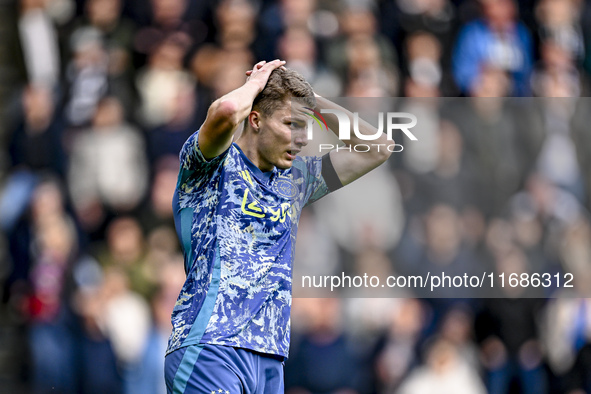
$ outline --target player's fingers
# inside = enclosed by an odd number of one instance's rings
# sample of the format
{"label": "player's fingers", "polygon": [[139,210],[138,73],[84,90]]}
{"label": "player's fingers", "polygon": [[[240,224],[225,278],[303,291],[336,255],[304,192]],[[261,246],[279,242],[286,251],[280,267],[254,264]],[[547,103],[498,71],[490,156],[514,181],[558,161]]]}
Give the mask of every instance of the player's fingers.
{"label": "player's fingers", "polygon": [[263,60],[257,63],[253,66],[252,71],[255,71],[261,69],[267,62]]}
{"label": "player's fingers", "polygon": [[269,73],[275,69],[283,66],[286,62],[287,61],[276,59],[264,65],[264,66]]}
{"label": "player's fingers", "polygon": [[261,69],[266,63],[266,61],[260,61],[254,65],[252,70],[250,70],[246,71],[246,75],[249,76],[253,74],[253,72],[254,72]]}
{"label": "player's fingers", "polygon": [[263,61],[259,62],[254,66],[252,70],[246,71],[247,80],[254,77],[259,74],[261,74],[263,78],[267,78],[274,69],[281,67],[284,69],[286,68],[282,66],[287,62],[277,59],[270,62]]}

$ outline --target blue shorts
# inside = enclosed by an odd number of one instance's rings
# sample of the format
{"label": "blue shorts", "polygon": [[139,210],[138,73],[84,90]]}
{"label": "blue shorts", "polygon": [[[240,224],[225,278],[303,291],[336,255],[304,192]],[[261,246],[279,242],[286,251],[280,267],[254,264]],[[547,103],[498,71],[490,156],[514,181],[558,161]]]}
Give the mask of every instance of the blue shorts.
{"label": "blue shorts", "polygon": [[176,350],[166,356],[165,361],[165,377],[168,394],[240,394],[244,393],[253,394],[283,394],[284,390],[283,375],[283,357],[259,353],[246,349],[214,345],[193,345]]}

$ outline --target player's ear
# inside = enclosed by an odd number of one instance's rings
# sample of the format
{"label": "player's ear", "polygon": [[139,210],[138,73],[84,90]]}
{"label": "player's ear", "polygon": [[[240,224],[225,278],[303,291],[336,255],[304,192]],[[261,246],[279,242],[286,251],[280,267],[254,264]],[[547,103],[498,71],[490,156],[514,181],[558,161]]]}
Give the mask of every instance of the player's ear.
{"label": "player's ear", "polygon": [[259,111],[251,111],[248,117],[248,122],[251,128],[256,132],[258,132],[260,128],[260,124],[261,118]]}

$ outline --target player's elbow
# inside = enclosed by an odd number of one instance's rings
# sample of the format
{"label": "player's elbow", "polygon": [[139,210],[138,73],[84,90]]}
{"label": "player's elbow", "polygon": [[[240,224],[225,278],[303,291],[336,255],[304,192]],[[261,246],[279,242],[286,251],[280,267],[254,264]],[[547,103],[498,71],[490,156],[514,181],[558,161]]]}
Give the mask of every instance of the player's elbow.
{"label": "player's elbow", "polygon": [[231,99],[227,99],[222,97],[214,102],[210,107],[208,113],[208,117],[214,118],[215,123],[221,126],[224,125],[228,128],[232,128],[238,124],[240,120],[239,117],[239,104]]}

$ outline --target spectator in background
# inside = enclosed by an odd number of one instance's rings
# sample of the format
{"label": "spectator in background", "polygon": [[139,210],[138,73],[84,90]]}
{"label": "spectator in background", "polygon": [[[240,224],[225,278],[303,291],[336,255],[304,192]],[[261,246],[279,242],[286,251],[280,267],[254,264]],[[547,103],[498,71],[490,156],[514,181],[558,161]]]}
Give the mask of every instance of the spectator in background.
{"label": "spectator in background", "polygon": [[[220,63],[224,65],[222,66],[214,72],[212,80],[208,83],[209,89],[207,89],[208,93],[215,95],[222,94],[226,94],[239,87],[244,83],[244,73],[243,71],[246,64],[239,62]],[[242,129],[239,127],[237,131],[238,132]],[[236,134],[234,138],[238,138]]]}
{"label": "spectator in background", "polygon": [[[422,143],[417,144],[413,142],[404,146],[405,154],[389,161],[400,180],[404,189],[405,200],[413,203],[409,195],[413,193],[414,181],[413,176],[431,171],[437,162],[437,146],[439,142],[438,129],[441,116],[440,106],[444,103],[434,99],[441,95],[441,89],[442,71],[440,63],[441,47],[436,38],[427,33],[420,32],[407,37],[405,50],[409,63],[407,68],[408,74],[405,78],[403,85],[403,94],[409,100],[403,100],[400,106],[400,110],[414,114],[421,121],[413,128],[413,132]],[[408,171],[396,171],[401,167]]]}
{"label": "spectator in background", "polygon": [[576,97],[581,96],[583,79],[578,70],[573,54],[559,42],[549,38],[540,42],[540,58],[534,69],[531,80],[532,93],[536,96],[541,97]]}
{"label": "spectator in background", "polygon": [[279,58],[285,59],[292,69],[297,71],[304,76],[318,94],[324,97],[336,97],[340,95],[341,91],[341,83],[338,78],[331,70],[327,69],[320,64],[318,56],[316,43],[313,36],[308,29],[300,28],[289,28],[280,37],[278,43],[278,48]]}
{"label": "spectator in background", "polygon": [[130,366],[137,362],[149,333],[150,325],[149,305],[140,296],[129,290],[128,278],[120,268],[112,266],[101,272],[94,282],[89,282],[79,288],[75,299],[78,313],[82,323],[79,344],[79,357],[77,369],[80,377],[80,392],[87,394],[113,393],[124,394],[126,383],[130,376]]}
{"label": "spectator in background", "polygon": [[467,94],[475,90],[475,85],[482,84],[483,70],[493,68],[507,72],[511,79],[511,89],[507,92],[511,95],[522,96],[529,94],[529,77],[532,65],[533,49],[530,34],[525,26],[518,19],[516,6],[513,0],[479,0],[482,7],[482,18],[467,24],[460,31],[453,53],[453,71],[456,82],[463,93]]}
{"label": "spectator in background", "polygon": [[178,255],[180,252],[180,246],[173,227],[162,225],[151,230],[147,236],[147,247],[143,264],[142,270],[145,280],[153,284],[150,288],[151,289],[147,299],[152,300],[156,293],[161,290],[163,280],[166,280],[162,276],[161,271],[178,260]]}
{"label": "spectator in background", "polygon": [[404,43],[404,52],[406,60],[405,65],[405,72],[413,83],[422,89],[409,92],[410,88],[406,87],[406,96],[427,97],[436,97],[443,96],[445,97],[456,96],[458,92],[451,72],[449,68],[445,63],[445,59],[446,53],[437,37],[431,33],[423,32],[416,32],[408,36]]}
{"label": "spectator in background", "polygon": [[[569,226],[562,240],[560,247],[560,252],[563,271],[572,274],[574,288],[557,290],[559,298],[549,301],[543,315],[544,348],[547,353],[548,363],[552,371],[559,379],[559,387],[564,393],[579,390],[589,391],[588,371],[591,366],[589,362],[589,350],[591,342],[591,303],[588,299],[591,295],[591,289],[589,285],[591,282],[589,265],[591,248],[591,227],[587,218],[582,218]],[[568,281],[568,276],[562,277]]]}
{"label": "spectator in background", "polygon": [[136,100],[133,87],[132,48],[132,43],[135,32],[135,24],[130,20],[122,16],[122,0],[90,0],[85,3],[84,15],[73,22],[70,34],[75,35],[79,32],[89,28],[95,29],[105,51],[108,62],[107,70],[109,81],[109,93],[117,97],[124,105],[127,115],[130,115]]}
{"label": "spectator in background", "polygon": [[556,185],[575,196],[582,202],[588,202],[590,195],[588,191],[591,183],[591,174],[588,167],[590,150],[588,129],[589,119],[587,98],[577,99],[580,95],[585,94],[583,78],[576,68],[572,56],[555,42],[547,41],[542,44],[542,59],[532,81],[536,94],[547,98],[538,100],[531,115],[538,117],[527,121],[537,124],[535,128],[531,128],[524,133],[526,138],[522,145],[528,148],[535,164],[535,169]]}
{"label": "spectator in background", "polygon": [[407,99],[402,102],[399,107],[401,111],[412,114],[421,120],[413,128],[412,132],[421,143],[416,143],[416,141],[412,141],[404,146],[405,154],[401,157],[402,166],[413,175],[423,174],[433,169],[437,160],[438,153],[439,133],[439,126],[441,118],[440,101],[431,98],[439,95],[439,91],[437,87],[424,82],[415,80],[408,78],[404,86]]}
{"label": "spectator in background", "polygon": [[41,0],[20,0],[20,14],[18,26],[22,50],[28,77],[30,83],[42,85],[51,90],[57,89],[60,78],[61,66],[61,59],[60,55],[57,31],[56,27],[47,12],[46,5],[47,1]]}
{"label": "spectator in background", "polygon": [[262,9],[258,23],[258,35],[254,50],[257,58],[272,58],[279,57],[280,45],[280,37],[286,32],[293,30],[308,30],[315,40],[322,38],[334,38],[338,28],[338,22],[336,16],[331,11],[325,10],[319,10],[319,5],[317,0],[281,0],[276,2],[268,2],[268,5]]}
{"label": "spectator in background", "polygon": [[527,143],[532,150],[537,149],[535,160],[536,169],[553,183],[575,195],[579,200],[583,201],[585,196],[582,171],[578,158],[578,154],[586,154],[575,146],[577,137],[571,121],[577,108],[577,98],[581,93],[581,78],[574,61],[573,54],[556,41],[552,40],[546,40],[541,43],[541,61],[532,79],[532,86],[537,96],[545,97],[535,102],[538,106],[536,115],[539,126],[525,132],[529,139]]}
{"label": "spectator in background", "polygon": [[473,372],[480,373],[479,356],[478,348],[474,343],[473,333],[474,317],[471,309],[461,305],[459,305],[449,310],[447,314],[443,317],[441,325],[438,331],[440,338],[447,341],[456,348],[458,357],[465,365],[470,365]]}
{"label": "spectator in background", "polygon": [[152,26],[160,29],[164,32],[173,32],[182,31],[188,35],[188,31],[183,31],[186,27],[184,21],[184,17],[187,7],[187,0],[151,0],[151,7],[153,15]]}
{"label": "spectator in background", "polygon": [[69,302],[73,293],[72,272],[79,256],[79,247],[77,234],[73,219],[65,212],[64,197],[57,181],[47,180],[39,184],[34,191],[30,209],[30,225],[31,237],[29,247],[31,262],[29,277],[30,288],[26,304],[26,315],[30,321],[29,340],[31,354],[33,390],[37,394],[42,394],[56,391],[75,394],[77,385],[76,360],[75,324]]}
{"label": "spectator in background", "polygon": [[[546,269],[550,272],[555,272],[560,265],[560,241],[570,226],[577,223],[581,218],[587,215],[587,211],[574,196],[558,187],[539,174],[534,173],[528,178],[524,189],[511,198],[510,205],[514,207],[514,212],[518,215],[519,210],[525,211],[525,213],[536,218],[542,229],[540,244],[544,253],[544,259],[536,261],[536,268]],[[511,238],[522,238],[525,234],[520,234],[520,236]],[[523,228],[517,228],[514,230],[523,230]]]}
{"label": "spectator in background", "polygon": [[533,205],[523,194],[519,194],[510,200],[508,209],[513,241],[516,245],[522,249],[528,259],[531,263],[533,272],[553,272],[557,269],[557,265],[548,254],[549,250],[543,250],[541,245],[545,244],[543,237],[545,228],[543,226],[540,218]]}
{"label": "spectator in background", "polygon": [[81,132],[74,141],[68,178],[72,199],[78,218],[86,231],[97,231],[111,212],[126,213],[136,208],[146,192],[148,184],[148,169],[145,151],[145,142],[137,129],[124,121],[120,102],[111,96],[100,101],[93,119],[92,128]]}
{"label": "spectator in background", "polygon": [[[158,289],[150,299],[150,304],[153,318],[149,334],[145,342],[140,356],[134,364],[130,365],[125,394],[166,394],[166,387],[162,371],[164,367],[164,360],[162,356],[165,352],[168,339],[171,333],[170,312],[175,304],[178,291],[182,286],[185,278],[181,255],[170,255],[159,261],[158,276],[159,280]],[[177,237],[173,232],[173,237]]]}
{"label": "spectator in background", "polygon": [[541,41],[551,41],[568,53],[571,58],[574,59],[577,65],[582,64],[585,54],[585,46],[580,16],[582,12],[583,2],[575,0],[540,0],[536,6],[535,13],[538,24],[538,34]]}
{"label": "spectator in background", "polygon": [[466,363],[461,357],[456,346],[452,343],[444,339],[436,339],[431,345],[427,353],[425,365],[415,369],[403,383],[397,392],[401,394],[419,394],[433,392],[441,394],[484,394],[487,392],[478,374],[473,365]]}
{"label": "spectator in background", "polygon": [[582,202],[585,198],[585,181],[586,171],[583,162],[588,149],[584,141],[586,133],[578,125],[587,115],[576,98],[583,94],[582,77],[577,68],[572,53],[551,37],[540,42],[540,59],[536,66],[531,79],[532,90],[535,95],[543,98],[536,100],[517,119],[524,124],[518,134],[520,149],[524,153],[525,173],[537,171],[557,185],[575,195]]}
{"label": "spectator in background", "polygon": [[[152,0],[148,3],[151,5],[151,16],[149,22],[144,26],[138,30],[134,38],[134,48],[139,57],[148,55],[154,51],[154,45],[170,39],[172,36],[176,40],[183,43],[187,50],[203,40],[207,33],[203,28],[203,24],[199,21],[186,17],[189,2],[186,0]],[[141,13],[146,7],[142,7],[141,11],[136,8],[141,8],[135,5],[136,13]],[[130,7],[134,7],[133,3]]]}
{"label": "spectator in background", "polygon": [[183,67],[183,59],[188,48],[180,36],[171,36],[153,45],[153,49],[150,53],[147,65],[138,71],[136,78],[136,84],[139,94],[141,103],[139,107],[138,116],[142,125],[147,128],[157,128],[170,122],[174,122],[173,118],[178,115],[179,106],[177,100],[189,94],[188,90],[194,89],[195,83],[194,78]]}
{"label": "spectator in background", "polygon": [[[298,227],[299,231],[299,235],[296,241],[294,257],[294,269],[293,278],[299,278],[303,275],[336,275],[339,269],[343,268],[337,247],[332,240],[332,235],[324,222],[320,220],[318,215],[309,210],[303,210],[300,219]],[[311,294],[312,289],[302,288],[299,281],[294,280],[293,285],[294,297],[303,296],[314,296]],[[326,242],[326,240],[331,240],[331,242]]]}
{"label": "spectator in background", "polygon": [[442,119],[438,125],[437,133],[434,137],[436,143],[435,164],[433,168],[426,172],[415,177],[416,182],[414,196],[409,199],[408,207],[414,212],[424,212],[438,202],[442,202],[461,212],[472,207],[478,207],[480,191],[476,188],[476,174],[465,164],[464,141],[457,127],[453,123]]}
{"label": "spectator in background", "polygon": [[307,392],[312,394],[345,391],[352,393],[358,392],[363,387],[359,387],[360,372],[358,355],[354,351],[349,339],[343,330],[341,316],[341,300],[337,298],[320,298],[316,299],[303,299],[297,300],[302,303],[306,302],[307,310],[307,326],[301,337],[292,339],[296,344],[295,351],[286,362],[285,373],[285,389],[287,393]]}
{"label": "spectator in background", "polygon": [[441,65],[445,71],[449,71],[453,42],[456,31],[457,13],[453,2],[448,0],[389,0],[380,2],[379,18],[381,30],[392,40],[401,55],[401,66],[406,74],[413,60],[407,57],[404,48],[410,37],[416,34],[425,34],[434,38],[441,53]]}
{"label": "spectator in background", "polygon": [[[384,168],[380,167],[374,170],[352,184],[348,185],[348,193],[337,193],[327,196],[316,203],[318,219],[325,224],[332,237],[342,252],[341,258],[346,264],[341,264],[346,271],[352,269],[352,259],[369,245],[381,251],[391,251],[397,244],[404,227],[404,213],[399,188],[395,178]],[[377,209],[376,199],[389,202]],[[366,190],[374,190],[375,194],[371,195]],[[347,212],[347,215],[340,215],[339,212]]]}
{"label": "spectator in background", "polygon": [[[156,164],[162,159],[170,155],[177,157],[184,142],[196,129],[204,121],[206,113],[205,110],[206,106],[199,102],[201,95],[197,96],[194,84],[190,83],[186,84],[179,83],[171,94],[174,95],[169,101],[162,102],[163,108],[167,114],[165,123],[147,131],[148,153],[150,163]],[[149,92],[147,96],[157,96]],[[155,86],[150,89],[158,89]]]}
{"label": "spectator in background", "polygon": [[127,394],[133,385],[133,370],[135,365],[139,364],[151,332],[151,317],[149,305],[145,298],[132,290],[130,282],[133,278],[126,274],[120,267],[113,266],[105,269],[104,281],[102,287],[104,298],[98,318],[98,323],[111,345],[117,362],[118,371],[122,378],[123,393]]}
{"label": "spectator in background", "polygon": [[54,174],[64,177],[67,159],[62,145],[63,129],[63,124],[57,103],[51,91],[44,85],[28,85],[22,93],[22,116],[16,120],[16,126],[11,137],[10,150],[13,167],[21,166],[32,171],[50,171]]}
{"label": "spectator in background", "polygon": [[447,109],[446,116],[459,128],[465,143],[466,165],[480,175],[478,187],[489,192],[482,194],[478,207],[487,216],[504,208],[507,201],[518,189],[523,179],[523,170],[521,158],[517,143],[520,130],[515,119],[518,115],[512,112],[518,108],[511,106],[511,101],[502,98],[510,93],[510,81],[506,72],[498,68],[484,67],[471,93],[474,97],[470,100],[453,102]]}
{"label": "spectator in background", "polygon": [[441,61],[441,47],[435,36],[424,32],[419,32],[409,36],[405,42],[404,52],[407,59],[407,70],[408,78],[405,87],[405,96],[410,97],[437,97],[441,95],[440,88],[445,84],[449,85],[449,81],[443,82],[444,76]]}
{"label": "spectator in background", "polygon": [[[215,16],[217,22],[218,32],[215,42],[203,45],[196,53],[191,60],[191,68],[200,84],[212,91],[212,100],[220,93],[224,94],[240,86],[244,80],[244,73],[237,70],[243,69],[254,62],[254,57],[251,47],[255,39],[256,11],[253,4],[246,0],[222,0],[216,9]],[[231,79],[232,83],[225,82],[226,79]],[[227,66],[232,66],[228,71]]]}
{"label": "spectator in background", "polygon": [[[109,229],[109,254],[100,254],[101,264],[93,260],[89,260],[80,265],[76,275],[78,288],[75,303],[83,325],[79,340],[80,356],[78,371],[80,378],[80,393],[162,394],[166,391],[162,371],[164,361],[162,357],[171,328],[169,316],[176,299],[176,295],[184,280],[184,273],[177,240],[173,229],[160,229],[151,233],[148,252],[144,253],[144,246],[137,222],[130,218],[123,218],[115,220]],[[101,366],[100,371],[96,371],[96,364]],[[142,296],[131,288],[139,289]]]}
{"label": "spectator in background", "polygon": [[[334,70],[344,83],[346,94],[350,96],[359,96],[354,88],[358,84],[376,86],[382,88],[385,96],[395,96],[398,92],[398,82],[397,55],[392,43],[377,31],[377,21],[371,9],[366,5],[351,5],[343,9],[339,17],[343,35],[335,40],[327,47],[326,60],[329,67]],[[374,94],[366,97],[380,97]]]}
{"label": "spectator in background", "polygon": [[109,224],[106,235],[106,248],[101,248],[97,253],[97,259],[103,268],[115,268],[125,274],[128,282],[127,287],[136,293],[140,294],[147,299],[152,295],[156,286],[156,274],[148,271],[150,267],[145,264],[146,252],[146,248],[144,236],[141,228],[137,220],[132,217],[118,217]]}
{"label": "spectator in background", "polygon": [[122,16],[122,5],[121,0],[88,0],[85,4],[85,15],[74,24],[80,26],[91,26],[97,29],[101,32],[111,56],[121,56],[127,66],[131,60],[130,55],[135,26],[132,21]]}
{"label": "spectator in background", "polygon": [[[342,259],[345,264],[342,264],[345,271],[357,276],[362,277],[366,275],[370,277],[387,278],[394,274],[393,267],[388,257],[389,248],[385,247],[383,240],[384,236],[380,232],[379,226],[375,226],[369,222],[365,222],[364,227],[359,237],[359,243],[355,254],[352,258],[352,267],[348,268],[346,259]],[[350,296],[355,296],[362,297],[369,292],[367,289],[362,288],[355,291],[350,292]],[[391,296],[401,289],[386,289],[384,288],[380,295],[387,296]]]}
{"label": "spectator in background", "polygon": [[[424,246],[416,251],[414,255],[410,255],[405,259],[398,262],[397,268],[401,273],[409,275],[422,275],[426,276],[428,271],[432,274],[444,272],[448,275],[479,275],[483,267],[475,262],[472,252],[463,241],[461,230],[460,216],[455,208],[443,203],[434,203],[424,215],[422,238],[412,240]],[[436,319],[440,318],[453,303],[455,298],[468,298],[473,296],[473,289],[465,288],[438,288],[431,292],[422,292],[418,288],[419,296],[428,297],[434,297],[431,301],[436,309]],[[414,233],[409,237],[418,237]]]}
{"label": "spectator in background", "polygon": [[68,84],[67,101],[65,109],[65,116],[70,126],[77,128],[87,127],[90,123],[100,100],[108,93],[108,70],[109,60],[99,31],[92,27],[78,29],[70,38],[69,42],[72,53],[72,57],[66,67],[66,77]]}
{"label": "spectator in background", "polygon": [[[487,388],[490,394],[507,393],[513,379],[518,380],[521,393],[546,393],[548,389],[548,382],[543,363],[543,356],[537,319],[542,309],[544,303],[544,299],[532,298],[537,293],[532,293],[531,288],[506,286],[502,287],[498,284],[496,298],[486,299],[482,308],[476,318],[476,335],[480,346],[483,363],[486,371]],[[507,252],[498,254],[495,258],[496,274],[504,273],[507,281],[511,274],[519,276],[523,273],[530,272],[531,267],[522,251],[512,246]]]}
{"label": "spectator in background", "polygon": [[419,348],[424,334],[423,330],[427,324],[428,316],[428,309],[422,301],[411,298],[407,299],[398,299],[389,312],[390,324],[377,342],[374,372],[376,380],[375,384],[378,392],[393,392],[397,390],[410,371],[419,364]]}

